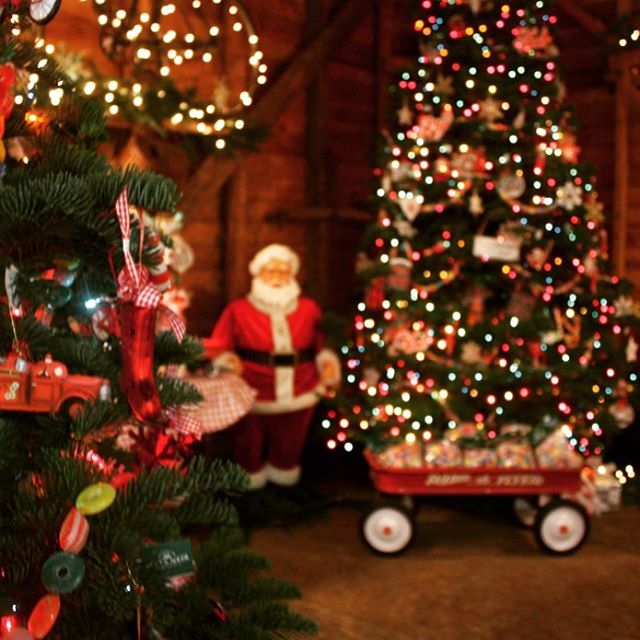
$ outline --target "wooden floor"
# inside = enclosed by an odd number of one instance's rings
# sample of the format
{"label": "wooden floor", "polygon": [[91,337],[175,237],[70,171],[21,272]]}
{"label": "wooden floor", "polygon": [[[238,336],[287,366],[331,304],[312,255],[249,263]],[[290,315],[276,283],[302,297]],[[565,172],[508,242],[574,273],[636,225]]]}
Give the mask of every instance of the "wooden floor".
{"label": "wooden floor", "polygon": [[376,557],[364,548],[358,537],[358,525],[361,509],[354,506],[333,506],[319,520],[283,528],[272,526],[253,531],[250,547],[265,554],[273,565],[273,574],[293,581],[303,590],[303,600],[293,607],[313,618],[320,626],[319,640],[640,640],[640,508],[636,503],[593,521],[589,541],[576,555],[559,558],[547,556],[538,550],[532,532],[515,524],[505,503],[486,498],[460,500],[451,498],[423,503],[418,518],[417,534],[413,546],[402,557]]}

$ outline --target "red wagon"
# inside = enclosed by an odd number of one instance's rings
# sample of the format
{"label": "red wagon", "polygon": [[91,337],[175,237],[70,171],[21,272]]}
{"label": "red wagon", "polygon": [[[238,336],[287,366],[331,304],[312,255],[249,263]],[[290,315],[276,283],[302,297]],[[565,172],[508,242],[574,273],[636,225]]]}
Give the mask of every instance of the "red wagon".
{"label": "red wagon", "polygon": [[370,475],[374,485],[381,494],[404,497],[406,500],[383,500],[369,507],[361,522],[361,534],[366,545],[375,552],[387,555],[397,554],[405,550],[413,539],[415,510],[411,506],[413,496],[442,495],[500,495],[513,496],[515,513],[522,523],[534,528],[537,541],[543,549],[552,554],[565,555],[576,551],[585,541],[589,533],[590,517],[598,510],[593,471],[587,467],[580,469],[430,467],[400,468],[382,466],[373,452],[365,451],[365,457],[370,467]]}

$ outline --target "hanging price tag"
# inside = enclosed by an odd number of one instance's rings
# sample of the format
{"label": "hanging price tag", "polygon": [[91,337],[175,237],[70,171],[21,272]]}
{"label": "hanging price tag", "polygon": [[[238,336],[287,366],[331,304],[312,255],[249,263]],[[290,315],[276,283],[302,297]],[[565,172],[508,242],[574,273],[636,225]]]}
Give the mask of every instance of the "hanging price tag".
{"label": "hanging price tag", "polygon": [[489,236],[475,235],[473,243],[473,256],[490,260],[506,262],[516,262],[520,260],[521,242],[514,240]]}
{"label": "hanging price tag", "polygon": [[169,541],[152,545],[143,545],[141,548],[141,558],[142,562],[155,566],[163,575],[169,581],[178,578],[190,576],[194,574],[195,569],[192,551],[191,542],[187,539],[179,539],[181,540]]}

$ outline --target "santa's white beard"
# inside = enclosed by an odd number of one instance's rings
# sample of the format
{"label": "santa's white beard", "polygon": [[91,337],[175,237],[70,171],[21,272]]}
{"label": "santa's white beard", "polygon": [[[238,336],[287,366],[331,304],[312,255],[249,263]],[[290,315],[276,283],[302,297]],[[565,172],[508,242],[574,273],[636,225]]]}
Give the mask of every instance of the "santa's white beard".
{"label": "santa's white beard", "polygon": [[287,285],[277,287],[270,285],[257,276],[252,279],[251,296],[257,301],[263,305],[277,309],[285,309],[291,306],[299,298],[301,291],[298,283],[293,277]]}

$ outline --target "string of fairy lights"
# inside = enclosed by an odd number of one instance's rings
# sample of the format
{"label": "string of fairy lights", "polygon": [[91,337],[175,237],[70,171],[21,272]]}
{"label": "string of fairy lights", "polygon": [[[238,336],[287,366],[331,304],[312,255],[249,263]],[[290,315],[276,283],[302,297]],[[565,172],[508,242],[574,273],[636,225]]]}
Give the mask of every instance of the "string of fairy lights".
{"label": "string of fairy lights", "polygon": [[[227,150],[230,138],[245,130],[245,110],[252,105],[256,90],[267,82],[267,65],[249,14],[240,0],[193,0],[183,8],[172,2],[153,1],[150,9],[143,12],[134,1],[126,8],[117,0],[94,0],[93,4],[100,32],[99,41],[104,54],[122,71],[116,78],[88,70],[81,62],[42,37],[35,37],[35,46],[43,52],[42,66],[50,57],[61,64],[85,94],[103,100],[107,116],[141,120],[150,119],[163,129],[211,137],[214,150]],[[177,86],[190,66],[196,69],[198,83],[211,81],[208,97],[190,89],[181,90]],[[248,57],[240,67],[237,51],[233,54],[222,51],[232,37],[239,38]],[[50,93],[51,106],[59,104],[67,88],[62,86]],[[13,36],[25,35],[20,18],[15,14]],[[233,65],[233,84],[226,76],[225,65]],[[219,22],[215,25],[211,19],[211,8],[217,11]],[[238,91],[238,78],[244,75],[243,87]],[[237,72],[242,66],[243,74]]]}
{"label": "string of fairy lights", "polygon": [[[579,163],[580,150],[563,109],[564,89],[557,70],[557,52],[548,28],[557,22],[542,0],[514,8],[506,2],[486,11],[480,1],[424,0],[425,17],[415,20],[414,30],[423,37],[416,72],[402,74],[393,92],[400,104],[397,127],[388,133],[380,184],[376,193],[381,211],[371,245],[376,257],[367,265],[374,273],[354,318],[355,343],[344,348],[347,387],[340,410],[330,411],[321,424],[330,433],[326,446],[352,451],[354,438],[366,440],[374,430],[382,438],[429,442],[445,430],[471,424],[486,441],[499,440],[504,422],[527,422],[527,416],[514,417],[515,408],[547,404],[542,426],[561,429],[572,447],[583,455],[598,454],[613,399],[624,400],[627,386],[637,382],[637,374],[609,353],[613,339],[628,340],[629,357],[637,346],[627,332],[627,319],[638,314],[631,300],[618,292],[619,278],[602,275],[599,262],[608,252],[603,213],[592,180]],[[450,284],[476,277],[470,255],[490,272],[494,288],[513,297],[522,289],[531,291],[531,305],[546,310],[546,326],[534,334],[518,303],[489,313],[479,292],[465,299],[447,294]],[[516,258],[472,252],[483,228],[479,222],[499,210],[502,223],[490,241],[516,251]],[[399,269],[407,270],[405,286],[389,285],[390,278],[399,278]],[[459,232],[461,209],[466,212],[468,233]],[[432,229],[428,247],[417,234],[424,228]]]}

